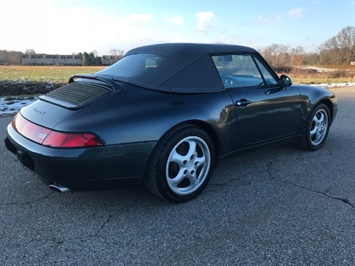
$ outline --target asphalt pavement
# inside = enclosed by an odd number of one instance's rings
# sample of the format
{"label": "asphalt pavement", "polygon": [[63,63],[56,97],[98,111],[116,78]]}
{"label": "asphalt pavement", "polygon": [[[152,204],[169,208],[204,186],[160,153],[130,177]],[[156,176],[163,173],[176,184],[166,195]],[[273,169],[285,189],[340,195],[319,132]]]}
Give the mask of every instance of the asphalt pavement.
{"label": "asphalt pavement", "polygon": [[339,113],[323,148],[314,152],[303,151],[290,144],[246,152],[224,160],[215,171],[210,183],[202,194],[192,201],[181,204],[171,204],[153,196],[142,186],[117,188],[113,190],[61,193],[53,192],[31,172],[20,165],[15,156],[5,149],[3,141],[6,127],[13,117],[0,117],[0,265],[355,265],[355,87],[332,89],[338,95]]}

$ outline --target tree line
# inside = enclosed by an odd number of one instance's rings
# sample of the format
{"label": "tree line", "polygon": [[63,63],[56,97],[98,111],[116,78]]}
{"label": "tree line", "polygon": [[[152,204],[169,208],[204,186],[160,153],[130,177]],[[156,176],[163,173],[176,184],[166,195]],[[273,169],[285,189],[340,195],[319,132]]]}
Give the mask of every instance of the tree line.
{"label": "tree line", "polygon": [[97,53],[96,56],[94,52],[90,52],[90,53],[85,52],[83,53],[79,53],[79,57],[80,55],[82,59],[82,62],[81,60],[83,66],[87,66],[102,65],[102,62],[101,57],[97,56]]}
{"label": "tree line", "polygon": [[[316,52],[306,53],[302,46],[292,47],[280,44],[273,44],[264,48],[259,50],[259,51],[270,64],[275,68],[279,67],[305,65],[348,65],[351,61],[355,61],[355,27],[349,26],[336,33],[338,34],[327,40],[319,46]],[[21,60],[23,53],[10,51],[0,50],[0,64],[21,64]],[[82,65],[101,65],[102,61],[95,50],[88,54],[87,52],[79,53],[82,59]],[[110,49],[110,55],[118,55],[123,57],[125,51],[117,49]],[[29,49],[24,53],[34,53],[34,49]]]}
{"label": "tree line", "polygon": [[[77,54],[81,57],[82,65],[85,66],[92,66],[96,65],[97,66],[102,65],[102,57],[98,56],[98,53],[96,50],[93,51],[89,53],[86,52]],[[118,58],[122,58],[124,55],[124,50],[118,49],[111,49],[109,53],[111,55],[118,56]]]}
{"label": "tree line", "polygon": [[335,36],[329,39],[319,46],[317,52],[307,53],[304,50],[302,46],[293,47],[277,44],[273,44],[264,48],[259,51],[270,64],[274,67],[305,65],[348,65],[351,61],[355,61],[355,27],[349,26],[344,28]]}

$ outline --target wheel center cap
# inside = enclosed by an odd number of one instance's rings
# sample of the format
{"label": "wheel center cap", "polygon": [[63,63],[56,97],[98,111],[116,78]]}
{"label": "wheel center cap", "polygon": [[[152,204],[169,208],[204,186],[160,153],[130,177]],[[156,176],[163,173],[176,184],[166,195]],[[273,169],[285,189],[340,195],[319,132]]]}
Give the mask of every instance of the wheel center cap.
{"label": "wheel center cap", "polygon": [[190,169],[194,169],[194,160],[190,160],[192,161],[189,161],[186,167],[188,168],[186,169],[192,170]]}

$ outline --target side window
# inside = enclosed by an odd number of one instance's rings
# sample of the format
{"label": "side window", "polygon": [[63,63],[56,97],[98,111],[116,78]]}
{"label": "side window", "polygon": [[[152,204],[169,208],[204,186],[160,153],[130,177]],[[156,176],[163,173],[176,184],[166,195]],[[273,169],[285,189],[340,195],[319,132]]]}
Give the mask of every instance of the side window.
{"label": "side window", "polygon": [[255,60],[265,80],[266,85],[275,85],[279,83],[275,80],[275,79],[265,67],[259,60],[257,57],[254,57]]}
{"label": "side window", "polygon": [[212,56],[212,59],[218,71],[225,88],[229,88],[234,87],[234,88],[245,87],[253,87],[258,86],[264,84],[264,80],[259,71],[251,55],[239,54],[241,55],[224,55]]}

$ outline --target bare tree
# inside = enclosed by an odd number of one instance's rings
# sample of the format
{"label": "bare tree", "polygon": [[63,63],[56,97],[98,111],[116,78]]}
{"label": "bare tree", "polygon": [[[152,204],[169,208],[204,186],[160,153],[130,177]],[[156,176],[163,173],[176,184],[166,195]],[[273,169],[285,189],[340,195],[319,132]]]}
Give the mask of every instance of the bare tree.
{"label": "bare tree", "polygon": [[320,53],[314,52],[312,53],[308,53],[304,55],[304,64],[309,65],[315,65],[319,64],[320,60]]}
{"label": "bare tree", "polygon": [[344,64],[349,64],[351,60],[355,57],[355,27],[349,26],[344,28],[335,36],[329,39],[321,45],[319,49],[320,53],[320,59],[322,64],[333,64],[337,65]]}
{"label": "bare tree", "polygon": [[305,53],[304,48],[301,46],[297,46],[296,48],[292,48],[290,51],[290,53],[291,61],[292,65],[302,65],[304,61]]}
{"label": "bare tree", "polygon": [[25,54],[35,54],[36,53],[34,49],[26,49]]}
{"label": "bare tree", "polygon": [[112,55],[117,55],[117,49],[110,49],[109,54]]}
{"label": "bare tree", "polygon": [[7,64],[14,65],[19,65],[21,64],[22,54],[23,56],[22,52],[14,51],[12,51],[0,50],[0,64],[2,64],[9,65]]}
{"label": "bare tree", "polygon": [[355,53],[355,27],[353,27],[349,26],[341,30],[336,36],[340,51],[340,56],[343,63],[349,64],[352,58],[354,57]]}
{"label": "bare tree", "polygon": [[121,56],[122,57],[123,57],[125,53],[123,49],[118,49],[117,51],[117,55]]}
{"label": "bare tree", "polygon": [[268,62],[274,67],[290,65],[291,64],[290,60],[290,55],[288,51],[289,50],[289,46],[284,45],[280,44],[273,44],[269,46],[268,46],[261,50],[261,53]]}
{"label": "bare tree", "polygon": [[121,56],[122,58],[124,54],[124,50],[120,49],[111,49],[109,52],[110,55]]}

